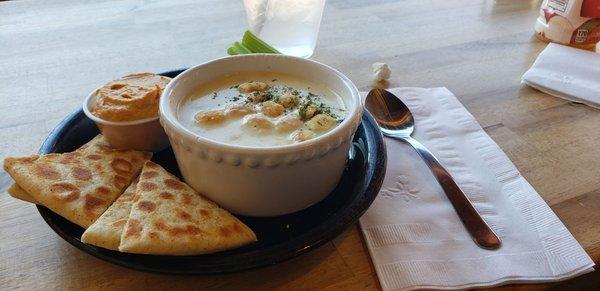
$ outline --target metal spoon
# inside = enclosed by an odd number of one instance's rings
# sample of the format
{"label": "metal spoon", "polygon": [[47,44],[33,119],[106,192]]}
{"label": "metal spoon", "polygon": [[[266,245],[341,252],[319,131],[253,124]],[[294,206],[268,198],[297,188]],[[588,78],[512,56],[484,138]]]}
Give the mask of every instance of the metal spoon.
{"label": "metal spoon", "polygon": [[374,89],[369,92],[366,101],[366,107],[377,121],[383,134],[388,137],[394,138],[409,143],[423,159],[429,167],[443,189],[462,222],[476,243],[481,247],[487,249],[498,249],[501,245],[501,241],[479,214],[467,197],[447,171],[427,148],[411,137],[414,127],[414,120],[410,111],[402,101],[390,92],[382,89]]}

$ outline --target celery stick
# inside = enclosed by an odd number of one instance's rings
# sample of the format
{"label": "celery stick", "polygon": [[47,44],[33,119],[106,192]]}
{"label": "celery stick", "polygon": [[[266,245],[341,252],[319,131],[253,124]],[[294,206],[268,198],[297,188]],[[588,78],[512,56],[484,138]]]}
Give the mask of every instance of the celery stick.
{"label": "celery stick", "polygon": [[247,48],[247,47],[242,44],[238,42],[236,42],[235,41],[234,46],[237,47],[239,51],[243,54],[250,54],[253,52]]}
{"label": "celery stick", "polygon": [[240,43],[239,42],[235,42],[232,46],[228,48],[227,53],[230,55],[247,54],[251,54],[252,52],[247,48]]}
{"label": "celery stick", "polygon": [[248,29],[244,34],[242,40],[242,45],[253,53],[267,53],[280,54],[280,52],[263,41],[251,32]]}
{"label": "celery stick", "polygon": [[232,46],[227,49],[227,53],[230,55],[236,55],[240,54],[238,50],[233,46]]}

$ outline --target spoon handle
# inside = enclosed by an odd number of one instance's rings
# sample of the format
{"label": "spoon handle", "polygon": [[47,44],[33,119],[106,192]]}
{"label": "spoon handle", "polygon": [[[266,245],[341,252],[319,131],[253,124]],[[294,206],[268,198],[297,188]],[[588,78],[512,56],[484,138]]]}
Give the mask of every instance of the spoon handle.
{"label": "spoon handle", "polygon": [[409,143],[425,161],[438,181],[454,208],[462,222],[476,243],[481,247],[485,249],[498,249],[501,245],[501,241],[483,219],[474,207],[465,194],[456,183],[446,169],[442,166],[434,155],[423,145],[411,137],[404,136],[399,138]]}

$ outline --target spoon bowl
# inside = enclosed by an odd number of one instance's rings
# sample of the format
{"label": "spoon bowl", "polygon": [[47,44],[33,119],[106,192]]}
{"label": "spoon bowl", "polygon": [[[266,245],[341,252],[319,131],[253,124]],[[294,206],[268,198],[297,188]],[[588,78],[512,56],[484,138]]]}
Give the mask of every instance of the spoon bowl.
{"label": "spoon bowl", "polygon": [[377,121],[384,135],[389,136],[399,135],[400,136],[410,136],[414,130],[414,119],[408,107],[395,96],[389,92],[383,89],[374,89],[369,92],[367,97],[365,106]]}

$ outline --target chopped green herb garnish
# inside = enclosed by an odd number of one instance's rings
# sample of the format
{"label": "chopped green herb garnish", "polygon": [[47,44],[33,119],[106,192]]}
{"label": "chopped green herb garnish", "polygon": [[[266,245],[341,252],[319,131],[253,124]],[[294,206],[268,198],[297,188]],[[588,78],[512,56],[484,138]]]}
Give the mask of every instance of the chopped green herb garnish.
{"label": "chopped green herb garnish", "polygon": [[276,101],[278,97],[277,95],[272,92],[268,92],[266,95],[268,101],[269,100]]}
{"label": "chopped green herb garnish", "polygon": [[300,108],[298,114],[299,112],[299,115],[303,120],[306,119],[306,108],[307,106],[305,105]]}

